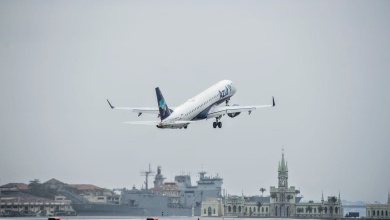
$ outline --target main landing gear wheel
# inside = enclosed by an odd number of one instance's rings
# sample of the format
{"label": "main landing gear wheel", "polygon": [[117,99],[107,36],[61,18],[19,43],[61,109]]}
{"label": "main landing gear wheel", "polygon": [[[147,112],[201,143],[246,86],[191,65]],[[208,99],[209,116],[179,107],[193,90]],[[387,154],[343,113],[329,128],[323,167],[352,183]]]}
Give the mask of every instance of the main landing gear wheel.
{"label": "main landing gear wheel", "polygon": [[213,122],[213,128],[218,128],[216,127],[221,128],[222,127],[222,123],[220,122]]}

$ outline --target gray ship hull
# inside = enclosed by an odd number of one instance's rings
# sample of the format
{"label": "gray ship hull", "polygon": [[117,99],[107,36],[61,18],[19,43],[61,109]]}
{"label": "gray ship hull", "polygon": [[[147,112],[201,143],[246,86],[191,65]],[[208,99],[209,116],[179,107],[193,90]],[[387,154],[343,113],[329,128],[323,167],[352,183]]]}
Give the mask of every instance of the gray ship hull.
{"label": "gray ship hull", "polygon": [[[192,209],[190,208],[143,208],[133,207],[126,205],[99,204],[72,204],[73,209],[77,212],[77,215],[82,216],[192,216]],[[200,215],[200,209],[195,209],[193,214],[197,216]]]}
{"label": "gray ship hull", "polygon": [[139,208],[132,207],[124,205],[102,204],[97,204],[93,203],[95,204],[72,204],[72,208],[77,212],[77,215],[82,216],[139,216],[143,214],[143,209]]}

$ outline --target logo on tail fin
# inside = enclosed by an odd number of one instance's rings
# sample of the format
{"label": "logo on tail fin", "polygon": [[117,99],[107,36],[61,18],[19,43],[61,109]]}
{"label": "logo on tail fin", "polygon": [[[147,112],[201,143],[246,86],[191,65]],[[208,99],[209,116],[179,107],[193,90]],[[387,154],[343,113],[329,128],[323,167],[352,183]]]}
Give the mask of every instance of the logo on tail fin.
{"label": "logo on tail fin", "polygon": [[157,100],[160,114],[161,121],[170,116],[171,112],[171,111],[168,107],[160,90],[158,86],[156,89]]}

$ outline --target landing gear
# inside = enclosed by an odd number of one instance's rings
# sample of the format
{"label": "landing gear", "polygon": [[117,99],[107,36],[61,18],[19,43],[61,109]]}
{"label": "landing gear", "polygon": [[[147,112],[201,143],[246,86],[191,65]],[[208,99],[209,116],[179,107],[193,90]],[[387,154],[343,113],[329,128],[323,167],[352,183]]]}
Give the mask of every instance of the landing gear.
{"label": "landing gear", "polygon": [[215,127],[221,128],[222,126],[222,122],[219,121],[220,117],[217,117],[216,120],[216,122],[213,122],[213,128],[217,128]]}

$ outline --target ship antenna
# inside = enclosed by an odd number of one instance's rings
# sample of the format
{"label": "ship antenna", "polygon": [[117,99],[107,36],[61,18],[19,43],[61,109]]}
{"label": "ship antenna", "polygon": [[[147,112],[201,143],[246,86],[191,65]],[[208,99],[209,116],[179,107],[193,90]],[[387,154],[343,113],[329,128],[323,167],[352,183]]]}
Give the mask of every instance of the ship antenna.
{"label": "ship antenna", "polygon": [[147,191],[148,189],[148,178],[150,174],[154,174],[155,172],[151,170],[151,167],[149,162],[149,170],[145,171],[141,171],[140,174],[141,172],[141,176],[145,176],[146,180],[145,181],[145,187]]}

